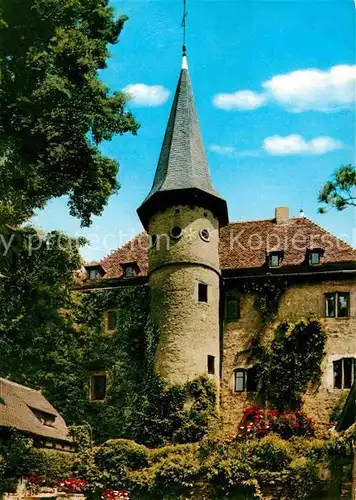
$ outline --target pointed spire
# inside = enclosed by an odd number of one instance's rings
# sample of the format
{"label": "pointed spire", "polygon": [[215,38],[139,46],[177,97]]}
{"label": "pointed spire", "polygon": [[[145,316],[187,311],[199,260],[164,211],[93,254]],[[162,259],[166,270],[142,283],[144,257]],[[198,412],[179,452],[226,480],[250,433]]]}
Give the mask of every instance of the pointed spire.
{"label": "pointed spire", "polygon": [[197,115],[194,103],[193,93],[188,70],[186,55],[183,53],[182,67],[171,111],[161,151],[153,184],[150,192],[138,210],[138,214],[145,228],[147,228],[149,219],[155,212],[173,205],[184,204],[199,206],[212,210],[223,226],[228,220],[226,203],[213,187],[205,154]]}

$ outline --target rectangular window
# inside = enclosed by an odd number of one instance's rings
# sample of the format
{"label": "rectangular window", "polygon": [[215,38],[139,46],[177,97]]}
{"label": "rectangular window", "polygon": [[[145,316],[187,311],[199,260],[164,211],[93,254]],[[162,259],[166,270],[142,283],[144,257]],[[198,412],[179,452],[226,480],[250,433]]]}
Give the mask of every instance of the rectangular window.
{"label": "rectangular window", "polygon": [[337,295],[338,299],[337,306],[337,316],[340,317],[349,317],[349,300],[350,294],[348,293],[338,293]]}
{"label": "rectangular window", "polygon": [[356,375],[356,358],[343,358],[333,362],[334,382],[334,388],[339,389],[350,389],[355,381]]}
{"label": "rectangular window", "polygon": [[213,376],[215,373],[215,357],[211,355],[208,355],[207,358],[207,360],[208,374],[212,374]]}
{"label": "rectangular window", "polygon": [[128,278],[133,277],[134,275],[134,270],[133,266],[129,265],[125,267],[124,272],[124,276]]}
{"label": "rectangular window", "polygon": [[257,392],[258,384],[257,369],[254,367],[247,369],[246,378],[246,391],[249,392]]}
{"label": "rectangular window", "polygon": [[235,371],[235,392],[244,392],[245,390],[245,370],[240,369]]}
{"label": "rectangular window", "polygon": [[247,369],[239,369],[235,370],[235,392],[257,392],[258,388],[258,379],[256,367],[252,367]]}
{"label": "rectangular window", "polygon": [[333,293],[329,293],[325,295],[325,317],[350,317],[350,293],[346,292],[335,292]]}
{"label": "rectangular window", "polygon": [[203,283],[198,283],[198,301],[201,302],[208,302],[208,285],[207,285]]}
{"label": "rectangular window", "polygon": [[100,277],[100,273],[99,273],[98,269],[94,268],[88,270],[88,278],[89,280],[93,280],[98,278]]}
{"label": "rectangular window", "polygon": [[226,320],[232,320],[239,319],[240,317],[240,301],[237,297],[227,296],[226,301],[226,309],[225,316]]}
{"label": "rectangular window", "polygon": [[310,251],[309,262],[311,265],[315,265],[320,264],[321,258],[321,253],[318,251],[312,251],[311,253]]}
{"label": "rectangular window", "polygon": [[283,258],[283,252],[281,251],[278,251],[274,252],[270,252],[268,255],[268,261],[269,267],[278,267],[281,265]]}
{"label": "rectangular window", "polygon": [[91,376],[91,400],[94,401],[102,401],[104,400],[106,396],[107,382],[107,378],[105,373],[101,373],[99,374],[95,374]]}
{"label": "rectangular window", "polygon": [[110,331],[114,331],[116,330],[117,322],[117,310],[107,311],[107,330]]}

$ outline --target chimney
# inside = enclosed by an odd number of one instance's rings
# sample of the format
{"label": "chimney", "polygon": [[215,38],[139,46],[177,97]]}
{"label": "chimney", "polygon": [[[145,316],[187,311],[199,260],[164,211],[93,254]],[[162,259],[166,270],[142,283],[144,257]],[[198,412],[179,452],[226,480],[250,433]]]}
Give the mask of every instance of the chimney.
{"label": "chimney", "polygon": [[275,219],[277,224],[282,224],[288,222],[289,216],[289,208],[287,207],[276,207],[275,212]]}

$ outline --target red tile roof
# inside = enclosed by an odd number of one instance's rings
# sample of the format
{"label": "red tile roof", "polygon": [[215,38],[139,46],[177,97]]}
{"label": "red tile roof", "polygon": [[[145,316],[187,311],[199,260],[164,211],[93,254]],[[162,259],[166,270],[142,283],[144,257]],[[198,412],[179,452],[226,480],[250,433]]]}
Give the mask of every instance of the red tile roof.
{"label": "red tile roof", "polygon": [[[0,378],[0,427],[5,427],[18,429],[29,433],[33,435],[50,438],[61,441],[71,441],[65,421],[57,411],[39,391],[26,387],[2,378]],[[42,423],[35,415],[36,412],[43,412],[52,416],[54,420],[53,424],[49,426]]]}
{"label": "red tile roof", "polygon": [[300,265],[305,263],[307,249],[324,249],[321,264],[352,261],[356,259],[356,251],[349,245],[333,235],[309,219],[302,217],[288,219],[287,223],[277,224],[274,219],[232,223],[221,229],[220,246],[220,264],[222,269],[245,269],[262,267],[266,262],[266,252],[274,251],[285,251],[281,267]]}
{"label": "red tile roof", "polygon": [[[302,217],[288,218],[287,223],[277,224],[275,219],[261,220],[231,223],[221,229],[219,250],[220,256],[220,265],[223,270],[231,269],[242,270],[261,268],[266,262],[266,252],[276,250],[284,251],[281,267],[297,266],[305,263],[307,249],[324,249],[321,264],[349,262],[356,260],[356,250],[309,219]],[[146,276],[148,269],[148,257],[147,253],[148,239],[147,234],[142,232],[125,245],[103,259],[100,263],[106,271],[104,278],[117,278],[122,276],[123,272],[121,265],[128,262],[137,262],[139,269],[138,276]]]}

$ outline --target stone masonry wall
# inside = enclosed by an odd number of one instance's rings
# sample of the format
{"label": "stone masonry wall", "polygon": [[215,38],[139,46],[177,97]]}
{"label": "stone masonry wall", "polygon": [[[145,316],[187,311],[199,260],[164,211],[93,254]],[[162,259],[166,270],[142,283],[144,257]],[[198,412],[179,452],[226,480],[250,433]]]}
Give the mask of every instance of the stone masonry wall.
{"label": "stone masonry wall", "polygon": [[[350,280],[334,281],[329,280],[317,283],[308,283],[290,286],[285,292],[281,298],[278,312],[272,324],[265,329],[265,338],[268,342],[272,337],[275,327],[283,321],[295,321],[315,315],[319,318],[327,334],[326,355],[322,364],[323,375],[320,387],[315,391],[310,391],[305,395],[303,410],[316,422],[318,434],[325,434],[330,427],[330,413],[340,399],[343,390],[333,388],[333,361],[345,357],[356,357],[356,283]],[[237,431],[244,409],[252,404],[251,399],[252,394],[234,392],[234,369],[252,366],[248,362],[246,353],[253,335],[257,331],[262,327],[260,315],[254,304],[254,296],[246,295],[241,298],[241,316],[239,320],[232,322],[224,322],[223,335],[223,348],[221,394],[221,412],[227,436],[232,437],[236,435]],[[336,291],[343,292],[351,292],[349,318],[325,318],[325,298],[323,294]]]}
{"label": "stone masonry wall", "polygon": [[[208,369],[208,355],[214,356],[215,373],[211,375],[219,386],[220,349],[219,344],[219,294],[220,285],[218,243],[218,222],[209,211],[196,207],[176,206],[154,215],[150,221],[149,234],[157,236],[157,243],[149,250],[150,315],[153,322],[158,325],[160,338],[155,361],[156,372],[171,385],[184,383],[206,373]],[[208,301],[203,303],[198,300],[198,288],[200,282],[208,286]],[[171,229],[176,226],[182,227],[183,233],[180,238],[175,239],[170,236]],[[204,229],[209,231],[209,241],[204,240],[199,233]]]}

